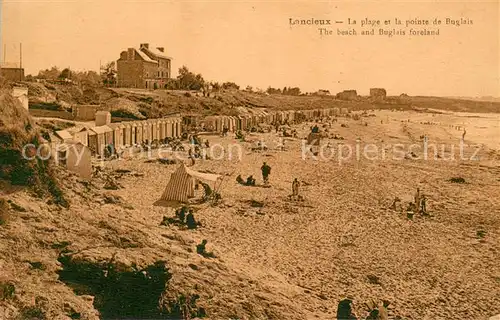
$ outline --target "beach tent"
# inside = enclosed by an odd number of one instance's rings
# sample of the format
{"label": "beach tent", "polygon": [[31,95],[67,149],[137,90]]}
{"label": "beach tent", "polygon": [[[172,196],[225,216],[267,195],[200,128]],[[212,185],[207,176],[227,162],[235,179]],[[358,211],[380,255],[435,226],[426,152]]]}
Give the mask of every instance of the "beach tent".
{"label": "beach tent", "polygon": [[119,148],[124,145],[123,128],[124,126],[120,123],[111,123],[107,126],[110,127],[113,131],[113,141],[115,148]]}
{"label": "beach tent", "polygon": [[155,119],[147,119],[149,120],[145,120],[148,126],[148,132],[149,140],[150,142],[156,139],[158,139],[157,136],[157,120]]}
{"label": "beach tent", "polygon": [[228,117],[229,121],[229,131],[231,132],[235,132],[237,129],[237,124],[236,124],[237,122],[236,117],[230,116]]}
{"label": "beach tent", "polygon": [[243,130],[243,120],[241,116],[237,116],[236,118],[235,116],[236,122],[236,130]]}
{"label": "beach tent", "polygon": [[245,126],[246,124],[245,130],[249,130],[252,126],[252,116],[247,114],[246,116],[245,114]]}
{"label": "beach tent", "polygon": [[145,121],[140,121],[142,125],[142,132],[143,142],[147,142],[145,141],[147,140],[149,144],[152,140],[151,133],[151,122],[150,124],[147,120]]}
{"label": "beach tent", "polygon": [[86,146],[88,146],[88,129],[84,126],[77,126],[70,128],[66,129],[72,136],[73,137],[73,141],[79,142]]}
{"label": "beach tent", "polygon": [[181,128],[182,119],[177,117],[175,117],[174,119],[173,117],[174,124],[174,128],[173,126],[174,132],[174,137],[180,137],[182,135]]}
{"label": "beach tent", "polygon": [[113,130],[109,126],[103,125],[105,126],[100,126],[92,127],[88,133],[88,144],[90,149],[95,153],[99,155],[103,155],[104,148],[109,144],[113,142]]}
{"label": "beach tent", "polygon": [[214,183],[214,190],[216,185],[222,181],[222,176],[215,174],[203,173],[189,169],[182,163],[174,173],[172,173],[169,181],[162,195],[160,200],[165,201],[169,201],[188,202],[188,199],[194,196],[194,189],[196,180]]}
{"label": "beach tent", "polygon": [[73,137],[71,133],[66,130],[60,130],[55,132],[58,137],[64,142],[73,140]]}
{"label": "beach tent", "polygon": [[91,179],[92,175],[92,170],[91,153],[88,147],[79,142],[69,143],[68,144],[69,147],[67,153],[67,158],[66,163],[68,170],[72,171],[78,174],[81,178],[86,179]]}
{"label": "beach tent", "polygon": [[166,132],[166,137],[171,138],[174,136],[173,123],[172,119],[167,118],[166,120],[166,124],[165,128]]}
{"label": "beach tent", "polygon": [[130,124],[131,128],[131,143],[132,145],[141,144],[142,142],[142,126],[140,123],[140,122],[135,121]]}
{"label": "beach tent", "polygon": [[215,126],[216,118],[213,116],[209,116],[205,117],[201,123],[201,124],[205,131],[213,131],[215,130]]}
{"label": "beach tent", "polygon": [[159,120],[159,136],[158,138],[162,141],[167,137],[166,128],[166,119],[163,119],[163,118]]}
{"label": "beach tent", "polygon": [[56,150],[57,154],[58,161],[62,161],[66,166],[68,170],[78,174],[81,178],[86,179],[91,179],[92,175],[92,171],[91,152],[89,148],[81,143],[77,141],[68,141],[63,144],[58,145]]}

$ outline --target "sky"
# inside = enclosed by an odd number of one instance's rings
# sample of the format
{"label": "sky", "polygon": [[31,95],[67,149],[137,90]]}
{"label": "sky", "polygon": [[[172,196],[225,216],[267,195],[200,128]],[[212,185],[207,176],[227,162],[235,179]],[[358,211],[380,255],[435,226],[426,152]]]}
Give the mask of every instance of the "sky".
{"label": "sky", "polygon": [[[191,71],[202,74],[205,79],[222,82],[233,81],[243,87],[250,85],[256,88],[299,86],[303,92],[326,89],[334,93],[353,88],[360,94],[367,94],[370,87],[384,87],[390,95],[477,96],[500,96],[500,21],[500,1],[482,2],[449,1],[445,2],[429,1],[410,2],[400,1],[351,1],[347,2],[319,1],[189,1],[140,0],[130,1],[106,0],[1,0],[1,62],[18,62],[22,42],[22,61],[26,74],[37,74],[39,70],[55,66],[77,70],[99,70],[99,65],[119,58],[120,52],[143,43],[165,48],[166,54],[171,56],[174,76],[180,66],[186,65]],[[374,30],[377,35],[381,27],[387,30],[405,30],[406,36],[360,35],[361,30],[371,30],[371,26],[361,28],[360,23],[364,18],[381,21],[382,25]],[[334,24],[327,26],[333,35],[320,35],[317,25],[290,25],[290,18],[329,20]],[[440,34],[435,36],[409,35],[410,28],[434,30],[439,27]],[[413,19],[430,20],[430,26],[416,25],[405,27],[405,21]],[[473,24],[446,25],[446,19],[471,19]],[[340,36],[338,30],[357,29],[357,36]],[[440,26],[431,25],[435,17],[443,21]],[[358,21],[356,25],[348,25],[347,18]],[[400,19],[404,25],[395,25],[395,18]],[[384,20],[391,20],[386,27]]]}

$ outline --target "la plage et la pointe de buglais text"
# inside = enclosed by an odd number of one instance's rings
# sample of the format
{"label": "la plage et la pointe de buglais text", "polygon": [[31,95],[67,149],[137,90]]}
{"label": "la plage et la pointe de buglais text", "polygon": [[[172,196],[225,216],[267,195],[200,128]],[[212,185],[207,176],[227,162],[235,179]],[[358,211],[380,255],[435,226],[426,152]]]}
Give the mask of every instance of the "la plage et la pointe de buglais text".
{"label": "la plage et la pointe de buglais text", "polygon": [[320,35],[356,36],[357,35],[378,35],[391,37],[394,36],[439,36],[441,26],[452,26],[459,27],[463,25],[472,25],[474,20],[467,18],[454,18],[446,17],[444,18],[422,19],[417,18],[407,19],[402,19],[396,18],[383,20],[366,18],[359,20],[351,18],[344,20],[323,19],[309,18],[305,19],[301,18],[289,18],[289,23],[290,27],[298,27],[303,26],[316,27]]}

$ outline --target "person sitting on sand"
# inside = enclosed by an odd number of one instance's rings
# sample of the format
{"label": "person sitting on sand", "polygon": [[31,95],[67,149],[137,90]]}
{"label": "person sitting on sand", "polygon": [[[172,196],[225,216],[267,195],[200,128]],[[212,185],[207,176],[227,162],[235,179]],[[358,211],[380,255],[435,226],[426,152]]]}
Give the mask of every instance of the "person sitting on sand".
{"label": "person sitting on sand", "polygon": [[238,130],[235,135],[236,139],[244,139],[244,136],[241,130]]}
{"label": "person sitting on sand", "polygon": [[196,252],[206,258],[215,258],[215,254],[214,256],[213,252],[207,252],[206,249],[207,240],[203,239],[201,243],[196,246]]}
{"label": "person sitting on sand", "polygon": [[386,300],[383,300],[382,303],[376,303],[376,302],[372,300],[368,305],[369,309],[369,314],[366,318],[366,320],[388,320],[388,313],[387,309],[390,304],[390,302]]}
{"label": "person sitting on sand", "polygon": [[247,177],[246,184],[248,186],[255,186],[256,181],[254,177],[253,179],[253,175],[249,175],[251,176]]}
{"label": "person sitting on sand", "polygon": [[197,223],[194,217],[192,209],[190,209],[189,212],[186,217],[186,224],[188,229],[196,229],[199,224],[200,223]]}
{"label": "person sitting on sand", "polygon": [[271,167],[265,162],[263,162],[263,164],[261,168],[264,184],[266,184],[268,183],[269,175],[271,172]]}
{"label": "person sitting on sand", "polygon": [[199,146],[200,145],[195,145],[194,150],[194,157],[197,158],[201,158],[201,150]]}
{"label": "person sitting on sand", "polygon": [[240,176],[242,175],[238,175],[236,178],[236,180],[239,184],[244,185],[246,184],[242,177]]}
{"label": "person sitting on sand", "polygon": [[176,210],[176,216],[179,220],[181,223],[185,223],[186,211],[189,209],[185,206],[182,207]]}
{"label": "person sitting on sand", "polygon": [[207,183],[201,182],[200,183],[204,190],[203,200],[204,199],[206,201],[210,198],[213,192],[211,188]]}
{"label": "person sitting on sand", "polygon": [[392,209],[396,211],[398,211],[398,209],[401,205],[401,199],[400,199],[397,197],[395,197],[391,206]]}
{"label": "person sitting on sand", "polygon": [[336,317],[337,320],[358,320],[357,316],[353,313],[352,306],[352,299],[347,298],[342,300],[341,300],[338,305]]}
{"label": "person sitting on sand", "polygon": [[407,213],[407,217],[410,219],[412,219],[414,215],[417,208],[413,202],[410,202],[407,207],[406,211]]}

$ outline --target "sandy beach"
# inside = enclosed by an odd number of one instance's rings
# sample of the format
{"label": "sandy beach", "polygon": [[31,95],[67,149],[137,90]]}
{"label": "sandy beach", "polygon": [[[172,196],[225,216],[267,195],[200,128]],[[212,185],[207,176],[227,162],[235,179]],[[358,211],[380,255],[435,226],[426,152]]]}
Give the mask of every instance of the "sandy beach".
{"label": "sandy beach", "polygon": [[[497,196],[500,169],[496,144],[478,129],[467,128],[464,151],[466,155],[473,154],[479,145],[478,160],[450,160],[450,146],[459,142],[462,132],[448,126],[468,122],[456,116],[379,111],[358,121],[342,117],[327,127],[329,132],[339,134],[344,140],[331,140],[332,144],[356,145],[356,138],[364,143],[387,143],[407,145],[418,142],[421,135],[428,135],[429,141],[445,145],[445,158],[423,160],[421,152],[415,152],[420,159],[400,159],[370,160],[361,156],[359,160],[354,157],[339,163],[338,159],[301,159],[302,140],[313,123],[298,125],[299,139],[285,138],[287,151],[251,151],[252,143],[240,143],[232,137],[208,137],[210,143],[224,146],[241,145],[244,151],[241,158],[197,162],[192,169],[224,175],[221,204],[215,207],[204,205],[196,207],[196,214],[204,226],[192,236],[198,241],[207,238],[217,256],[232,270],[241,270],[276,290],[273,294],[300,305],[304,313],[289,315],[293,319],[313,318],[330,319],[334,317],[338,300],[347,295],[354,297],[357,313],[364,314],[363,304],[371,299],[385,299],[391,301],[390,314],[407,319],[448,319],[453,317],[479,319],[500,312],[500,299],[498,295],[500,239],[500,203]],[[115,191],[140,212],[149,212],[153,222],[160,221],[162,215],[173,215],[173,209],[152,206],[161,195],[175,166],[145,163],[143,158],[108,163],[111,167],[132,169],[145,174],[143,178],[124,180],[124,189]],[[410,202],[417,187],[426,195],[429,217],[417,216],[410,220],[402,213],[389,209],[395,196]],[[263,184],[259,169],[264,160],[272,167],[270,188],[241,186],[234,181],[237,175],[257,177],[257,185]],[[295,177],[302,182],[301,192],[305,201],[290,201],[291,183]],[[271,146],[279,137],[274,133],[248,135],[246,140],[262,140]],[[494,135],[498,124],[494,118],[484,117],[484,123],[490,135]],[[263,208],[253,208],[247,203],[252,200],[263,202]],[[449,181],[453,177],[464,177],[466,184],[456,184]],[[487,233],[483,239],[476,235],[481,229]],[[434,125],[419,123],[433,121]],[[400,122],[410,118],[411,123]]]}

